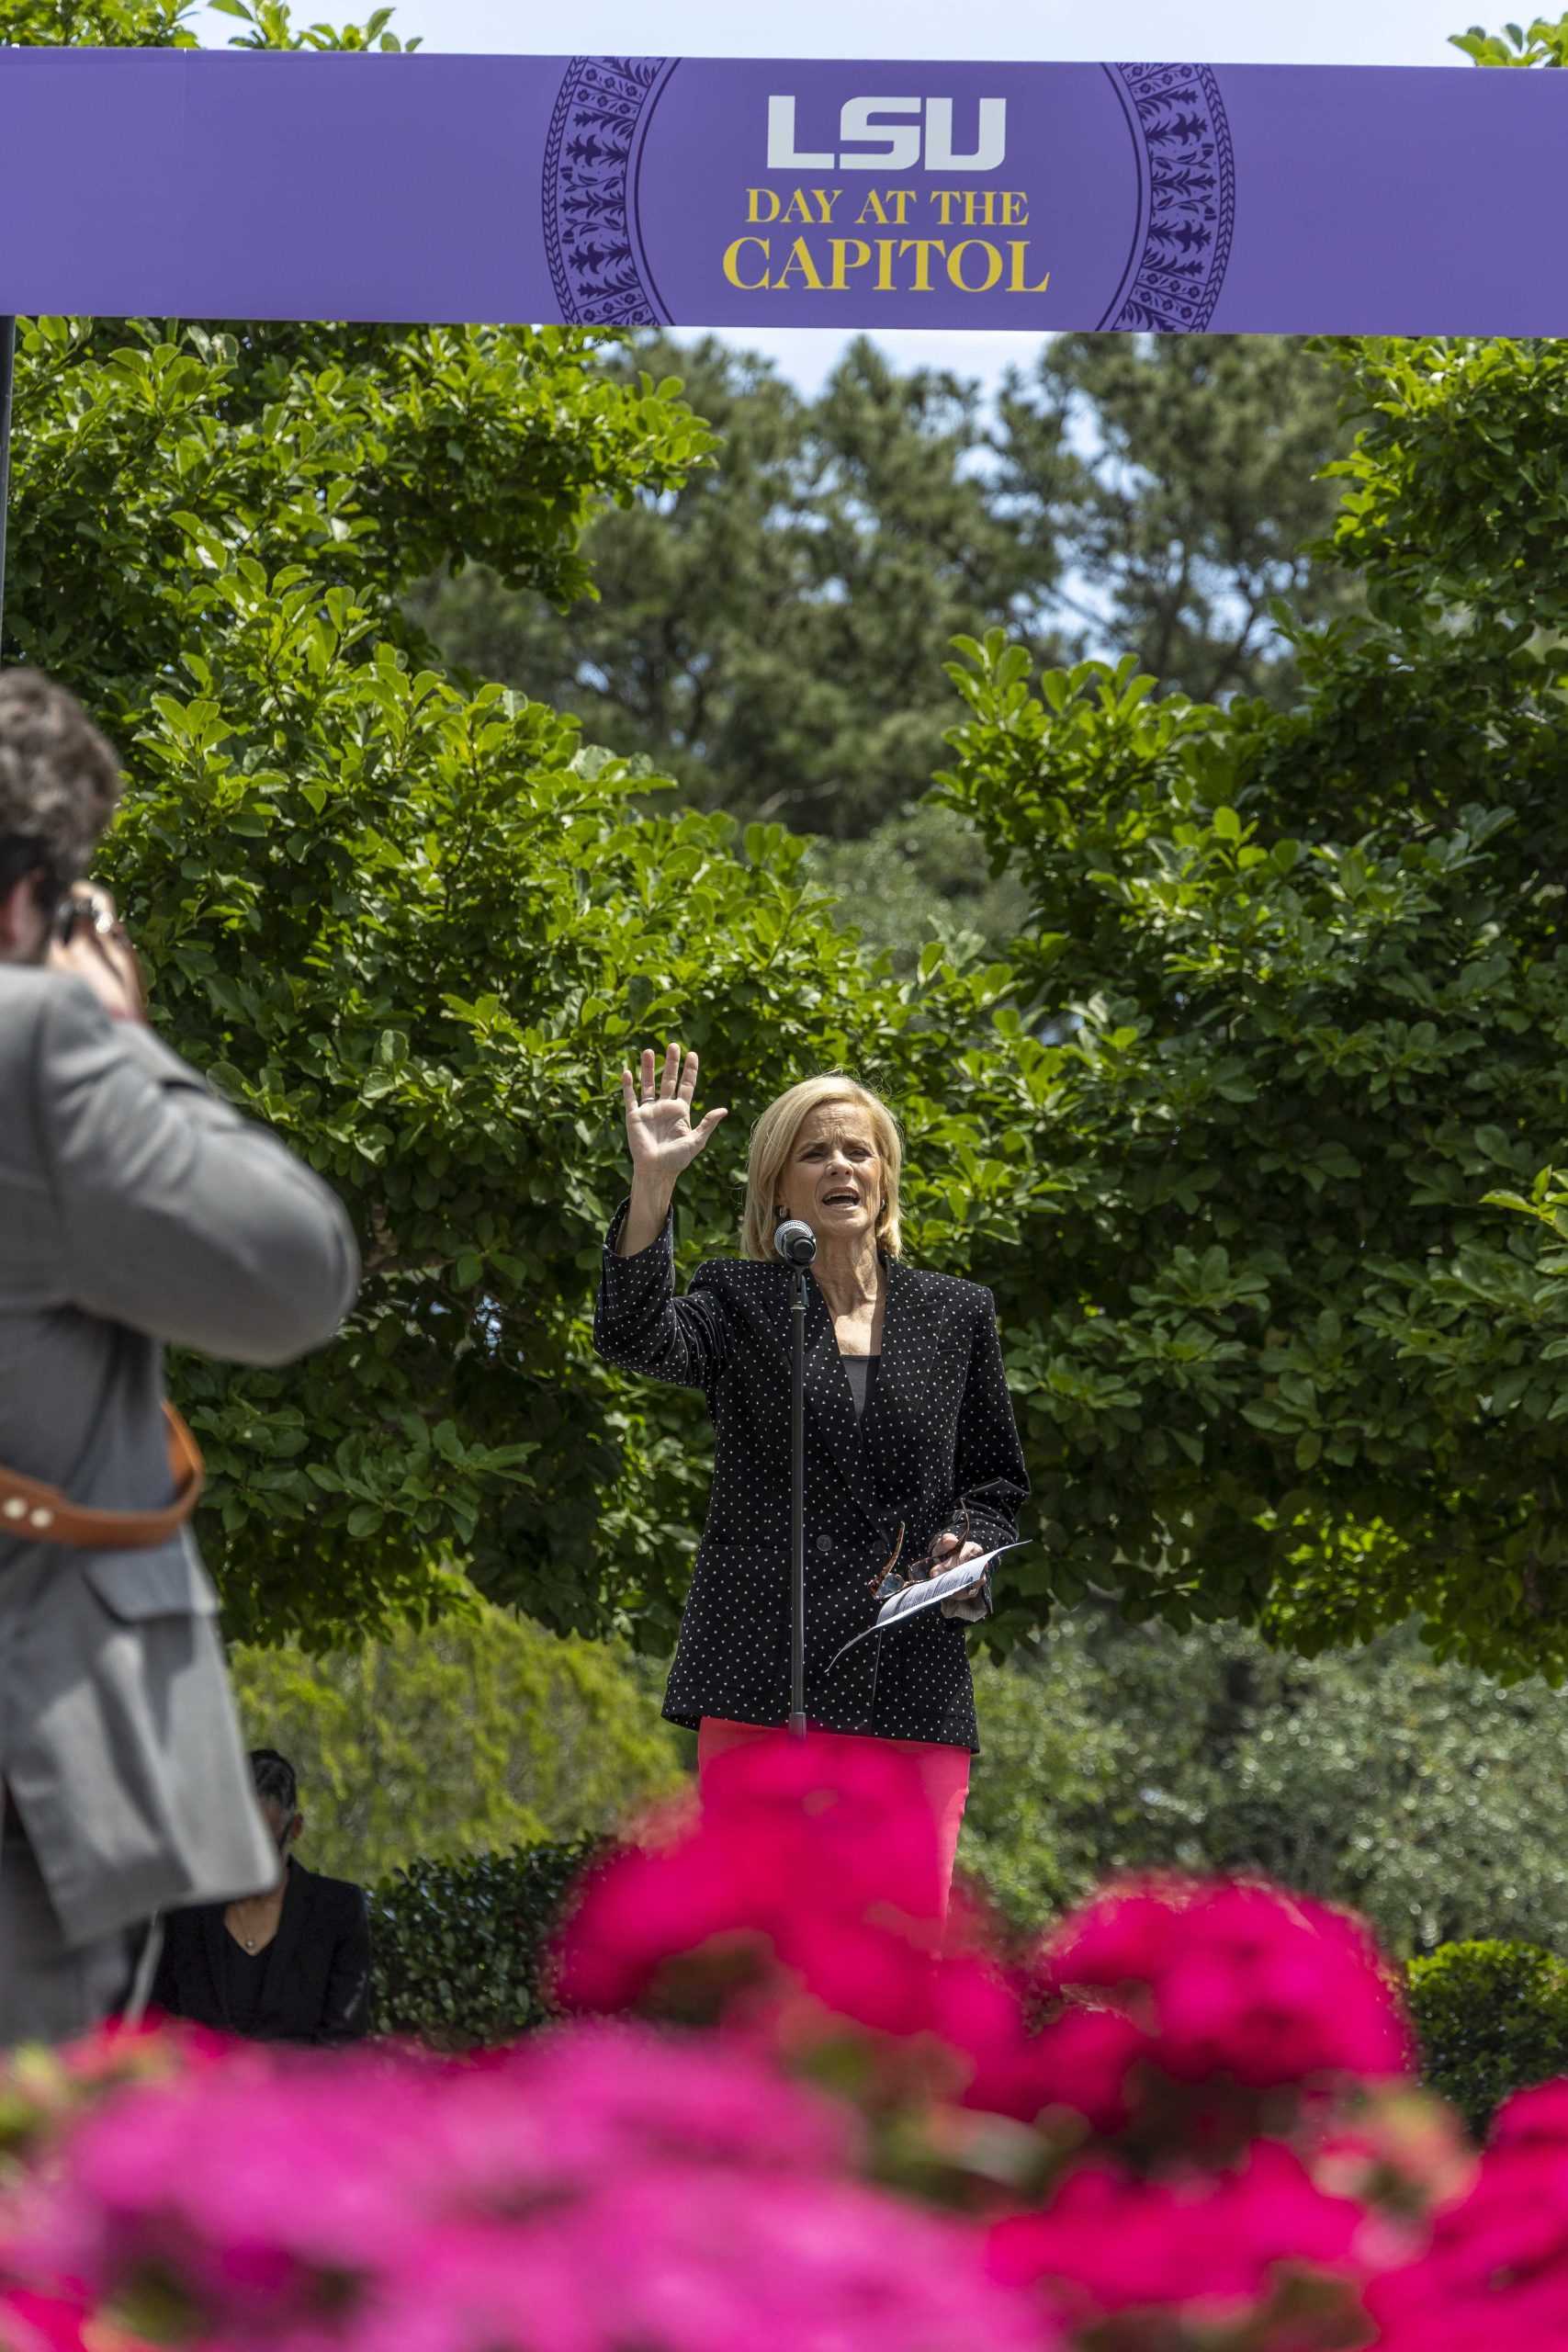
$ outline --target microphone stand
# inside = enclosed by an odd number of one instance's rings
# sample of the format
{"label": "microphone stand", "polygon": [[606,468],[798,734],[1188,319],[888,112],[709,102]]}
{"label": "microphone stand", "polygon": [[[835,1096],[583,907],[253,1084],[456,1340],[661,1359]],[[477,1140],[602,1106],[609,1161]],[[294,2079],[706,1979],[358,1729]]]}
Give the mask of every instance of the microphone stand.
{"label": "microphone stand", "polygon": [[792,1663],[790,1735],[802,1738],[806,1736],[805,1682],[806,1614],[805,1602],[805,1492],[804,1436],[805,1344],[807,1272],[804,1265],[795,1264],[792,1276],[792,1550],[791,1635]]}

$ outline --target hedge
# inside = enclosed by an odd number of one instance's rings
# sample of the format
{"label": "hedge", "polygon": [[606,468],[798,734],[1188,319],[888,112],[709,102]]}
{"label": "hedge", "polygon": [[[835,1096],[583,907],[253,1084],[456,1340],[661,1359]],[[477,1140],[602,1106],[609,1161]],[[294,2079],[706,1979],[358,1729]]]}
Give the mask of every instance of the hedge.
{"label": "hedge", "polygon": [[458,2050],[502,2042],[544,2022],[553,2014],[543,1966],[546,1948],[571,1885],[603,1842],[582,1838],[449,1861],[419,1861],[389,1876],[370,1894],[373,2032],[418,2038],[437,2049]]}
{"label": "hedge", "polygon": [[1483,2136],[1495,2109],[1511,2092],[1568,2073],[1568,1962],[1540,1947],[1500,1940],[1475,1940],[1450,1944],[1408,1963],[1409,2003],[1421,2046],[1423,2079],[1459,2108],[1478,2137]]}
{"label": "hedge", "polygon": [[[586,1837],[455,1860],[417,1862],[383,1881],[371,1894],[373,2031],[420,2039],[435,2049],[460,2050],[504,2042],[554,2017],[545,1966],[546,1951],[572,1885],[606,1841]],[[1513,2091],[1568,2073],[1568,1962],[1543,1948],[1499,1939],[1450,1943],[1407,1964],[1408,1999],[1420,2046],[1422,2079],[1458,2108],[1477,2137],[1483,2137],[1496,2109]]]}

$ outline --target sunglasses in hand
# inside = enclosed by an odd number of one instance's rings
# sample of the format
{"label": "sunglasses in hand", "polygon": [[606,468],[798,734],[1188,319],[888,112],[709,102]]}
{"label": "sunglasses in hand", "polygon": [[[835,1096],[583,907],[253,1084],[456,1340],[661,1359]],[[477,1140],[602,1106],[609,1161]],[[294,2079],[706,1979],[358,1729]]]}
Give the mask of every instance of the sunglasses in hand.
{"label": "sunglasses in hand", "polygon": [[[899,1568],[897,1565],[905,1536],[904,1524],[899,1524],[895,1549],[887,1561],[870,1581],[869,1590],[880,1604],[918,1583],[925,1581],[954,1563],[956,1556],[969,1538],[970,1525],[968,1510],[963,1510],[954,1529],[940,1532],[926,1553]],[[951,1546],[939,1555],[934,1547],[946,1534],[953,1537]]]}

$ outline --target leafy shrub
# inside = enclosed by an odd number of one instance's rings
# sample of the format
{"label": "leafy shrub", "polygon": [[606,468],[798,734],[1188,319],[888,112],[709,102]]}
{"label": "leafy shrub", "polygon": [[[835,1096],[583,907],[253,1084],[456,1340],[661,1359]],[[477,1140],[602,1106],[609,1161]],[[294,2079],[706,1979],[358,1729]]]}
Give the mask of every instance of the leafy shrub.
{"label": "leafy shrub", "polygon": [[450,1861],[418,1861],[393,1873],[371,1895],[373,2030],[378,2033],[419,2037],[436,2048],[454,2050],[499,2043],[539,2024],[554,2012],[542,1977],[545,1950],[569,1888],[599,1843],[583,1838]]}
{"label": "leafy shrub", "polygon": [[673,1792],[682,1783],[680,1736],[660,1719],[659,1696],[642,1666],[618,1646],[559,1635],[526,1618],[488,1605],[457,1582],[463,1607],[430,1628],[393,1625],[381,1639],[316,1656],[294,1644],[269,1648],[235,1645],[229,1662],[249,1743],[278,1747],[297,1767],[310,1841],[305,1859],[323,1871],[372,1887],[403,1866],[570,1840],[610,1829],[629,1808]]}
{"label": "leafy shrub", "polygon": [[1459,2108],[1476,2134],[1483,2134],[1497,2106],[1514,2091],[1568,2073],[1568,1962],[1539,1946],[1492,1939],[1452,1943],[1408,1964],[1409,2001],[1422,2052],[1424,2076],[1429,2086]]}

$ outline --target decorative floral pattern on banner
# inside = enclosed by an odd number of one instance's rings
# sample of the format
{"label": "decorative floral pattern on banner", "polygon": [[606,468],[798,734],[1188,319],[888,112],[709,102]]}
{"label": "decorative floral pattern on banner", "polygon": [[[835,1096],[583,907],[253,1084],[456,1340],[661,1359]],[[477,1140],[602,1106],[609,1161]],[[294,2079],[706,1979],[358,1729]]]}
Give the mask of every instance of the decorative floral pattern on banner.
{"label": "decorative floral pattern on banner", "polygon": [[664,322],[663,313],[644,277],[637,232],[633,172],[641,132],[670,62],[662,58],[576,58],[570,61],[554,108],[545,150],[543,179],[545,240],[551,277],[566,322],[608,326],[649,326]]}
{"label": "decorative floral pattern on banner", "polygon": [[1221,291],[1234,238],[1235,176],[1233,145],[1225,109],[1215,74],[1204,65],[1122,64],[1112,70],[1126,94],[1145,175],[1141,248],[1122,290],[1101,324],[1113,330],[1197,333],[1206,330]]}

